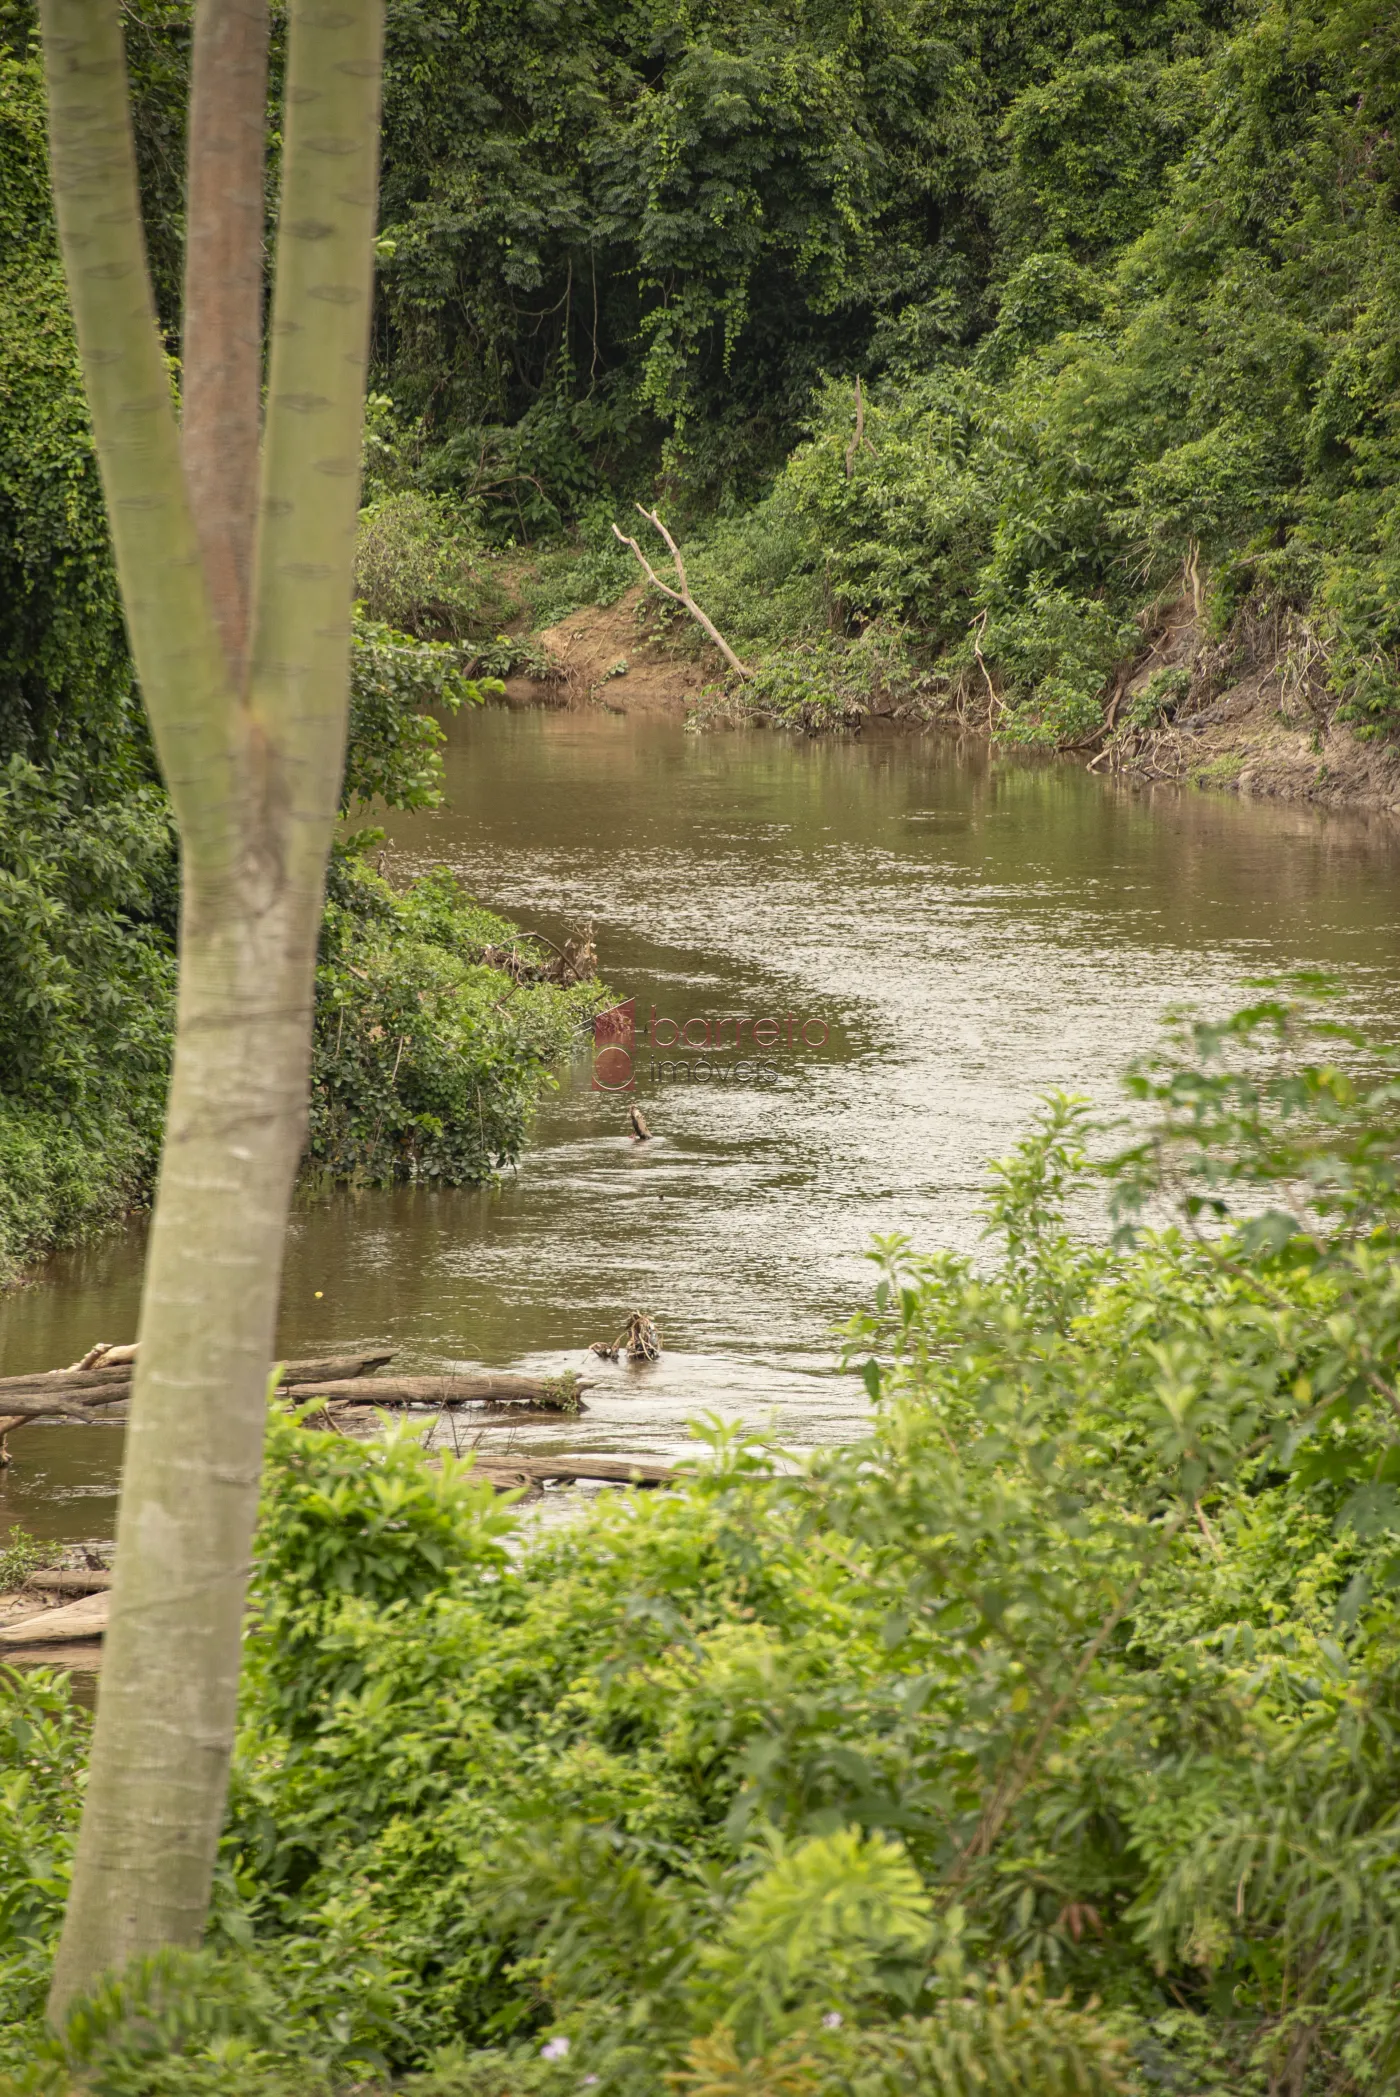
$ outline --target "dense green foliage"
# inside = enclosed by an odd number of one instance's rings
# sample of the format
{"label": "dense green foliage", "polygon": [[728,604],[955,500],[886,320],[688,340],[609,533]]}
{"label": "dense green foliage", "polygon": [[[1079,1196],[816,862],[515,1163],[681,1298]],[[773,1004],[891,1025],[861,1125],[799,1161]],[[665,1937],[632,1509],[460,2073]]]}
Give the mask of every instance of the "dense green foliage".
{"label": "dense green foliage", "polygon": [[[1115,677],[1141,655],[1154,604],[1199,596],[1200,639],[1214,645],[1195,677],[1202,699],[1261,662],[1324,714],[1338,704],[1358,728],[1392,727],[1400,700],[1400,633],[1395,545],[1397,284],[1396,33],[1392,15],[1371,5],[1262,0],[1210,34],[1183,9],[1082,10],[1076,40],[1041,50],[1030,77],[998,67],[989,77],[1004,99],[978,175],[990,240],[978,297],[903,311],[854,362],[868,380],[863,442],[857,447],[851,380],[829,378],[813,406],[812,431],[757,512],[721,526],[690,567],[701,598],[739,646],[779,656],[751,697],[778,718],[803,718],[790,681],[812,671],[836,714],[863,682],[940,705],[987,707],[1002,734],[1069,744],[1097,730]],[[861,641],[835,679],[818,660],[830,633]],[[1049,8],[1017,11],[1018,24],[1049,28]],[[1148,711],[1165,718],[1181,694],[1156,693]]]}
{"label": "dense green foliage", "polygon": [[488,950],[531,952],[515,927],[472,902],[445,869],[421,878],[400,895],[355,859],[341,857],[333,867],[318,976],[309,1157],[310,1169],[329,1180],[381,1183],[407,1179],[455,1185],[482,1180],[518,1158],[548,1064],[566,1055],[600,1003],[598,985],[520,981],[483,958]]}
{"label": "dense green foliage", "polygon": [[[1097,731],[1116,674],[1140,654],[1151,607],[1184,592],[1200,602],[1204,698],[1256,662],[1280,666],[1307,706],[1388,728],[1400,698],[1394,510],[1398,35],[1376,0],[1163,0],[1150,4],[896,0],[853,14],[824,6],[576,9],[470,10],[440,2],[393,15],[388,96],[381,358],[404,480],[466,497],[500,530],[531,536],[573,519],[591,545],[619,495],[648,490],[662,461],[670,509],[710,542],[691,565],[700,593],[743,652],[770,657],[747,702],[779,720],[840,719],[881,691],[933,705],[988,705],[1002,734],[1069,744]],[[743,512],[805,425],[810,433],[755,514]],[[856,446],[852,380],[867,386],[864,443]],[[1151,717],[1166,718],[1179,695],[1156,695]]]}
{"label": "dense green foliage", "polygon": [[[0,61],[0,349],[5,369],[0,401],[0,1280],[24,1258],[94,1227],[145,1198],[159,1146],[173,1022],[178,893],[178,846],[132,679],[47,198],[40,72],[32,58]],[[455,897],[440,879],[398,898],[356,861],[372,831],[337,849],[320,979],[312,1159],[320,1177],[480,1179],[517,1155],[544,1064],[564,1049],[588,999],[541,985],[529,990],[478,963],[485,945],[511,946],[515,932]],[[492,685],[468,673],[501,607],[475,533],[449,529],[428,497],[386,495],[366,513],[359,566],[366,608],[356,625],[344,809],[432,807],[441,797],[440,714],[480,700]],[[134,54],[142,137],[156,198],[169,165],[180,61],[179,24],[150,14]],[[173,293],[172,262],[154,241],[165,304]],[[396,1019],[387,1061],[376,1046]]]}
{"label": "dense green foliage", "polygon": [[[434,791],[428,707],[477,670],[504,671],[526,651],[496,637],[512,606],[488,547],[571,529],[577,557],[547,559],[526,596],[542,621],[586,593],[617,594],[630,572],[607,527],[623,498],[661,488],[703,600],[757,670],[741,704],[806,728],[851,720],[874,702],[988,711],[1000,734],[1065,744],[1093,738],[1155,606],[1183,592],[1199,599],[1200,661],[1133,697],[1125,719],[1148,728],[1255,663],[1273,664],[1309,721],[1339,704],[1360,727],[1388,727],[1400,690],[1395,530],[1396,26],[1375,0],[1019,0],[889,0],[855,15],[809,0],[762,8],[515,7],[408,0],[390,10],[377,386],[371,408],[352,789],[419,805]],[[0,852],[0,1040],[24,1049],[0,1063],[0,1262],[122,1207],[146,1181],[156,1138],[176,891],[169,830],[127,660],[47,201],[33,17],[19,0],[0,15],[0,351],[0,756],[10,834]],[[181,121],[188,24],[181,6],[145,0],[127,18],[158,300],[177,353]],[[87,1079],[114,1040],[125,1081],[97,1089]],[[855,442],[855,377],[865,382],[863,441]]]}
{"label": "dense green foliage", "polygon": [[512,1538],[513,1516],[452,1457],[437,1466],[398,1434],[375,1446],[274,1422],[234,1795],[209,1950],[135,1971],[80,2011],[63,2042],[41,2042],[34,2023],[77,1805],[82,1732],[58,1685],[34,1679],[7,1688],[0,1751],[16,1755],[0,1870],[1,1996],[15,2091],[83,2086],[108,2097],[373,2087],[396,2068],[420,2097],[566,2091],[849,2097],[870,2093],[1335,2093],[1393,2089],[1400,2074],[1395,1865],[1400,1514],[1397,1061],[1307,1008],[1268,998],[1225,1027],[1189,1028],[1134,1076],[1140,1136],[1113,1167],[1118,1237],[1085,1244],[1062,1221],[1094,1178],[1085,1108],[1057,1100],[989,1184],[989,1262],[881,1246],[874,1302],[847,1336],[879,1405],[869,1438],[785,1470],[764,1444],[720,1432],[688,1491],[598,1504]]}

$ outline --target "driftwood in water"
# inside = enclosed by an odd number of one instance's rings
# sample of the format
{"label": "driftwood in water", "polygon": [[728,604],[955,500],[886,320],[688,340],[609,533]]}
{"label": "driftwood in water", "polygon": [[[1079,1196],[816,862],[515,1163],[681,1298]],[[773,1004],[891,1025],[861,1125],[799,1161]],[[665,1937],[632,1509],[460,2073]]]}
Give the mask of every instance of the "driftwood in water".
{"label": "driftwood in water", "polygon": [[547,1458],[520,1459],[519,1467],[542,1482],[574,1483],[581,1480],[648,1486],[661,1486],[677,1482],[679,1475],[672,1467],[637,1460],[575,1457],[557,1459]]}
{"label": "driftwood in water", "polygon": [[[106,1349],[106,1355],[129,1357],[113,1365],[51,1372],[0,1379],[0,1436],[39,1418],[90,1418],[92,1409],[124,1401],[132,1394],[132,1348]],[[348,1382],[391,1360],[393,1349],[376,1352],[287,1363],[283,1367],[280,1388],[286,1389],[326,1381]]]}
{"label": "driftwood in water", "polygon": [[25,1375],[0,1379],[0,1404],[12,1396],[49,1392],[70,1395],[130,1386],[133,1372],[128,1364],[108,1368],[35,1372]]}
{"label": "driftwood in water", "polygon": [[635,1460],[578,1457],[558,1458],[518,1458],[511,1454],[494,1452],[477,1457],[474,1474],[504,1491],[525,1484],[596,1482],[654,1488],[678,1482],[680,1474],[669,1467]]}
{"label": "driftwood in water", "polygon": [[289,1362],[283,1365],[278,1389],[337,1381],[349,1381],[381,1367],[392,1359],[394,1350],[385,1350],[380,1352],[344,1357]]}
{"label": "driftwood in water", "polygon": [[481,1372],[473,1374],[376,1377],[362,1381],[319,1381],[298,1392],[298,1402],[316,1395],[361,1406],[431,1405],[453,1407],[462,1404],[504,1404],[571,1415],[585,1410],[578,1393],[592,1386],[576,1378],[541,1379],[506,1373]]}
{"label": "driftwood in water", "polygon": [[77,1596],[104,1592],[111,1588],[112,1574],[104,1569],[59,1569],[39,1571],[29,1576],[24,1586],[41,1592]]}
{"label": "driftwood in water", "polygon": [[98,1343],[87,1351],[80,1360],[69,1367],[74,1371],[84,1371],[99,1367],[112,1367],[134,1363],[139,1350],[139,1342],[118,1344],[110,1343]]}
{"label": "driftwood in water", "polygon": [[[8,1405],[10,1400],[36,1396],[81,1397],[88,1403],[94,1394],[129,1393],[134,1370],[130,1362],[86,1369],[39,1372],[0,1379],[0,1405]],[[380,1367],[392,1359],[393,1349],[371,1353],[284,1363],[280,1381],[282,1386],[301,1385],[326,1379],[349,1380]]]}
{"label": "driftwood in water", "polygon": [[662,1350],[659,1331],[650,1315],[634,1310],[623,1333],[611,1343],[593,1342],[588,1351],[615,1363],[624,1351],[629,1361],[658,1361]]}
{"label": "driftwood in water", "polygon": [[7,1647],[58,1644],[101,1637],[107,1626],[111,1597],[106,1593],[90,1595],[59,1608],[46,1611],[0,1626],[0,1646]]}
{"label": "driftwood in water", "polygon": [[128,1396],[130,1387],[126,1386],[109,1393],[100,1393],[86,1403],[82,1394],[73,1395],[33,1393],[4,1394],[3,1401],[7,1415],[0,1419],[0,1434],[36,1419],[45,1418],[66,1418],[85,1420],[92,1418],[93,1405],[120,1401]]}

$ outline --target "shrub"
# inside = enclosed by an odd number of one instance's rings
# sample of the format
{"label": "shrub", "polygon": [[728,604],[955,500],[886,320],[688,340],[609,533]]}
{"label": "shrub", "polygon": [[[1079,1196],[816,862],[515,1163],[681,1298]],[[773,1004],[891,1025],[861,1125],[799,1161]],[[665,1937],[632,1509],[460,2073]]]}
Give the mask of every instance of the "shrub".
{"label": "shrub", "polygon": [[356,563],[356,592],[370,621],[424,640],[458,642],[492,633],[508,613],[511,601],[495,575],[469,507],[410,489],[381,495],[361,513]]}
{"label": "shrub", "polygon": [[483,959],[487,951],[517,947],[530,958],[516,928],[468,899],[451,873],[439,868],[398,894],[348,852],[337,857],[330,884],[317,981],[308,1159],[329,1180],[376,1184],[407,1180],[454,1185],[482,1181],[518,1158],[549,1065],[567,1054],[606,996],[595,982],[563,988],[547,982],[525,983]]}

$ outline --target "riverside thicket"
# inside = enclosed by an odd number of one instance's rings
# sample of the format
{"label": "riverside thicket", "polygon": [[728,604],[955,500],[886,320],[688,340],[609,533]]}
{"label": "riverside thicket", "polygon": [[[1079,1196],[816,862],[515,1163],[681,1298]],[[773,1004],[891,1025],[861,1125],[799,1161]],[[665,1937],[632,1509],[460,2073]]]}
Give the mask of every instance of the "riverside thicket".
{"label": "riverside thicket", "polygon": [[1224,1026],[1188,1027],[1135,1073],[1137,1140],[1111,1164],[1119,1235],[1088,1244],[1063,1219],[1103,1177],[1084,1154],[1103,1143],[1082,1103],[1056,1099],[988,1182],[985,1261],[880,1246],[873,1300],[846,1334],[878,1405],[869,1436],[784,1469],[764,1443],[711,1426],[694,1485],[675,1496],[613,1499],[531,1534],[457,1461],[273,1422],[232,1805],[207,1950],[138,1966],[79,2007],[61,2039],[37,2027],[80,1791],[85,1723],[53,1676],[9,1679],[0,1734],[8,1807],[0,1850],[0,2053],[15,2093],[82,2086],[106,2097],[387,2090],[437,2097],[705,2091],[793,2097],[975,2091],[1329,2097],[1394,2088],[1400,2057],[1395,1985],[1396,1579],[1400,1577],[1396,1061],[1309,1005],[1270,995]]}

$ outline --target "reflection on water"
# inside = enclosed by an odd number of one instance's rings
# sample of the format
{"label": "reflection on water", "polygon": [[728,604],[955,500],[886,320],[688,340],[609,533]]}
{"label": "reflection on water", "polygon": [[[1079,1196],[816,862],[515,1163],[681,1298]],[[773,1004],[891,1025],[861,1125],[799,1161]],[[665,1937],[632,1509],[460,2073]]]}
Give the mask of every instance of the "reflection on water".
{"label": "reflection on water", "polygon": [[[1365,1006],[1386,1010],[1400,974],[1393,832],[1382,824],[1190,794],[1130,792],[1071,767],[990,762],[939,737],[817,744],[760,732],[693,737],[669,722],[612,715],[487,711],[452,725],[447,749],[450,807],[391,825],[392,873],[446,862],[484,899],[555,938],[591,914],[606,979],[647,1018],[805,1018],[820,1048],[771,1049],[775,1083],[650,1084],[644,1053],[640,1099],[658,1141],[639,1147],[627,1135],[626,1103],[591,1091],[586,1052],[546,1106],[521,1169],[493,1192],[402,1189],[299,1209],[289,1243],[281,1345],[300,1354],[382,1339],[400,1346],[404,1364],[576,1365],[590,1340],[613,1338],[634,1306],[657,1317],[667,1350],[654,1369],[601,1369],[590,1415],[575,1428],[521,1427],[517,1438],[641,1451],[675,1450],[697,1411],[769,1421],[794,1445],[850,1434],[863,1413],[859,1386],[831,1374],[833,1328],[868,1288],[862,1250],[874,1233],[907,1230],[923,1245],[974,1246],[982,1168],[1014,1138],[1039,1092],[1058,1085],[1110,1097],[1116,1073],[1173,1000],[1225,1003],[1242,976],[1308,963],[1345,972]],[[47,1280],[0,1307],[5,1367],[50,1366],[134,1330],[141,1234],[137,1230],[52,1263]],[[39,1435],[100,1455],[117,1437],[58,1427],[15,1436],[16,1472],[39,1461]]]}
{"label": "reflection on water", "polygon": [[43,1540],[98,1542],[112,1538],[115,1526],[117,1481],[123,1438],[120,1428],[111,1425],[71,1426],[54,1423],[29,1426],[13,1437],[11,1466],[0,1472],[0,1540],[15,1526]]}

